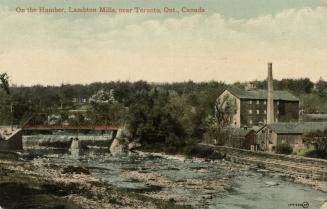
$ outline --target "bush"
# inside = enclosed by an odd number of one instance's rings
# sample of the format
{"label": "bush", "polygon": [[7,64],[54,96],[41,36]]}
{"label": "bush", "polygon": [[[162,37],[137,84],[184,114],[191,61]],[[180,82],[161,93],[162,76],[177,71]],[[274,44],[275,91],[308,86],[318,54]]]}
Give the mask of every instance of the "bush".
{"label": "bush", "polygon": [[288,155],[293,153],[293,148],[289,145],[291,144],[285,143],[278,145],[276,149],[276,152],[280,154],[284,154]]}
{"label": "bush", "polygon": [[226,155],[225,153],[221,153],[216,151],[212,148],[198,145],[193,145],[195,146],[187,146],[184,150],[185,154],[189,157],[196,157],[210,159],[214,160],[218,159],[222,159],[226,157]]}

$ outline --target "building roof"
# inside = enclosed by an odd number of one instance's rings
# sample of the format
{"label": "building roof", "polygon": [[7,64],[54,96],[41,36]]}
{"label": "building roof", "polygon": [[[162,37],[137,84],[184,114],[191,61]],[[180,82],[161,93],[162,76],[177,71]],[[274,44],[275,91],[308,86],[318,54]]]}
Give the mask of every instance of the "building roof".
{"label": "building roof", "polygon": [[321,131],[327,129],[327,122],[299,122],[289,123],[285,122],[283,123],[277,123],[267,124],[266,126],[273,131],[278,134],[302,134],[320,130]]}
{"label": "building roof", "polygon": [[[249,99],[266,100],[267,98],[267,90],[259,89],[261,90],[248,90],[236,88],[231,88],[227,90],[229,91],[235,96],[241,99]],[[274,91],[273,97],[274,95],[274,100],[278,100],[295,101],[299,101],[299,99],[295,96],[287,91],[283,91],[277,90],[279,91]]]}
{"label": "building roof", "polygon": [[304,114],[303,116],[304,120],[306,120],[311,121],[309,120],[316,121],[327,121],[327,115],[326,113],[322,114],[323,113],[318,113],[316,114]]}
{"label": "building roof", "polygon": [[255,130],[248,128],[247,129],[241,128],[237,128],[231,127],[229,128],[228,129],[228,130],[232,136],[240,137],[244,137],[248,135],[251,132]]}

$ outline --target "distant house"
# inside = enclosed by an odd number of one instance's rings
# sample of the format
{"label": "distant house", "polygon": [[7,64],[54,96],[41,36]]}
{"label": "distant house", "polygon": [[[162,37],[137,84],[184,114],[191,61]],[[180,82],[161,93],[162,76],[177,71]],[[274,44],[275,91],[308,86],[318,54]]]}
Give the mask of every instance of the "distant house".
{"label": "distant house", "polygon": [[267,124],[257,131],[257,142],[259,149],[265,151],[274,152],[277,146],[286,143],[290,145],[294,148],[295,147],[299,147],[303,146],[303,138],[304,134],[320,130],[321,131],[327,129],[327,122],[297,122],[295,123],[277,123]]}
{"label": "distant house", "polygon": [[[233,117],[232,126],[240,128],[241,127],[246,127],[261,126],[267,123],[267,90],[258,90],[254,88],[241,89],[235,88],[227,89],[217,98],[222,99],[227,96],[233,99],[235,99],[235,103],[237,107],[237,112]],[[274,122],[291,122],[298,121],[299,117],[299,99],[287,91],[273,91],[274,109]]]}
{"label": "distant house", "polygon": [[89,103],[89,99],[87,98],[78,98],[74,97],[76,98],[72,98],[72,102],[75,103],[80,103],[78,104],[83,103]]}

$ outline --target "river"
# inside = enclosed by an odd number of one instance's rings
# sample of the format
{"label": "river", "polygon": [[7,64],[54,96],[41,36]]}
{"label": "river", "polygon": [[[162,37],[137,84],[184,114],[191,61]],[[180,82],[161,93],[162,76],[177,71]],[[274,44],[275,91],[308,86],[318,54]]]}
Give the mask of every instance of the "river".
{"label": "river", "polygon": [[92,175],[123,189],[159,198],[168,199],[179,204],[191,205],[197,208],[246,209],[271,209],[294,208],[319,208],[327,198],[326,192],[316,190],[308,186],[295,183],[290,179],[281,174],[269,172],[265,170],[258,170],[243,166],[238,166],[225,161],[207,161],[199,159],[188,159],[168,155],[148,154],[143,153],[139,154],[133,153],[127,156],[115,157],[108,154],[106,150],[92,150],[85,152],[75,151],[71,152],[59,150],[48,150],[39,151],[36,150],[32,151],[25,151],[25,157],[30,159],[38,157],[50,162],[62,164],[76,164],[88,168]]}

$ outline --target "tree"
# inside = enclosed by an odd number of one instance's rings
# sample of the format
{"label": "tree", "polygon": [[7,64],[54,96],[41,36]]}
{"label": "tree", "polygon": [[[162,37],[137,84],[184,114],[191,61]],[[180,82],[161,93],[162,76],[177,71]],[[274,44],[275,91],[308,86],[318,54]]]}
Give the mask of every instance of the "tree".
{"label": "tree", "polygon": [[327,81],[326,81],[321,78],[320,78],[318,82],[316,84],[316,89],[319,95],[320,96],[322,97],[326,97],[327,95]]}
{"label": "tree", "polygon": [[9,75],[8,77],[7,73],[3,73],[1,74],[0,75],[0,82],[1,80],[0,86],[8,95],[10,94],[9,83]]}
{"label": "tree", "polygon": [[321,152],[326,154],[327,152],[327,129],[323,130],[325,131],[320,131],[320,130],[313,132],[308,133],[305,135],[305,139],[306,143],[313,145],[316,151]]}
{"label": "tree", "polygon": [[[4,103],[6,100],[6,98],[7,98],[8,101],[6,103],[10,103],[10,119],[11,127],[13,124],[13,103],[12,98],[10,94],[9,81],[9,75],[8,77],[7,73],[1,73],[0,76],[0,82],[1,80],[0,86],[5,92],[7,94],[6,96],[8,97],[5,98],[3,100]],[[3,113],[6,115],[8,115],[9,114]],[[7,111],[6,108],[5,111]],[[5,104],[4,106],[6,106]]]}
{"label": "tree", "polygon": [[205,137],[209,142],[212,142],[218,145],[225,145],[227,142],[229,135],[228,127],[232,124],[233,120],[233,116],[236,114],[237,108],[236,104],[236,100],[232,98],[227,95],[226,94],[223,98],[217,99],[214,109],[215,111],[214,116],[207,119],[208,123],[208,130]]}
{"label": "tree", "polygon": [[226,94],[223,98],[219,99],[217,99],[215,107],[215,117],[217,121],[218,124],[217,125],[221,128],[225,128],[230,125],[233,121],[233,117],[236,113],[237,110],[236,101],[235,99],[230,97],[227,95]]}
{"label": "tree", "polygon": [[108,123],[108,122],[115,123],[124,123],[125,117],[125,109],[122,104],[121,104],[115,99],[114,94],[114,90],[112,89],[108,91],[106,91],[102,89],[97,92],[90,97],[89,101],[95,113],[98,114],[97,120]]}
{"label": "tree", "polygon": [[62,84],[59,91],[60,104],[61,108],[62,109],[68,106],[72,106],[72,100],[75,95],[76,97],[74,89],[71,85],[67,84],[67,85]]}

